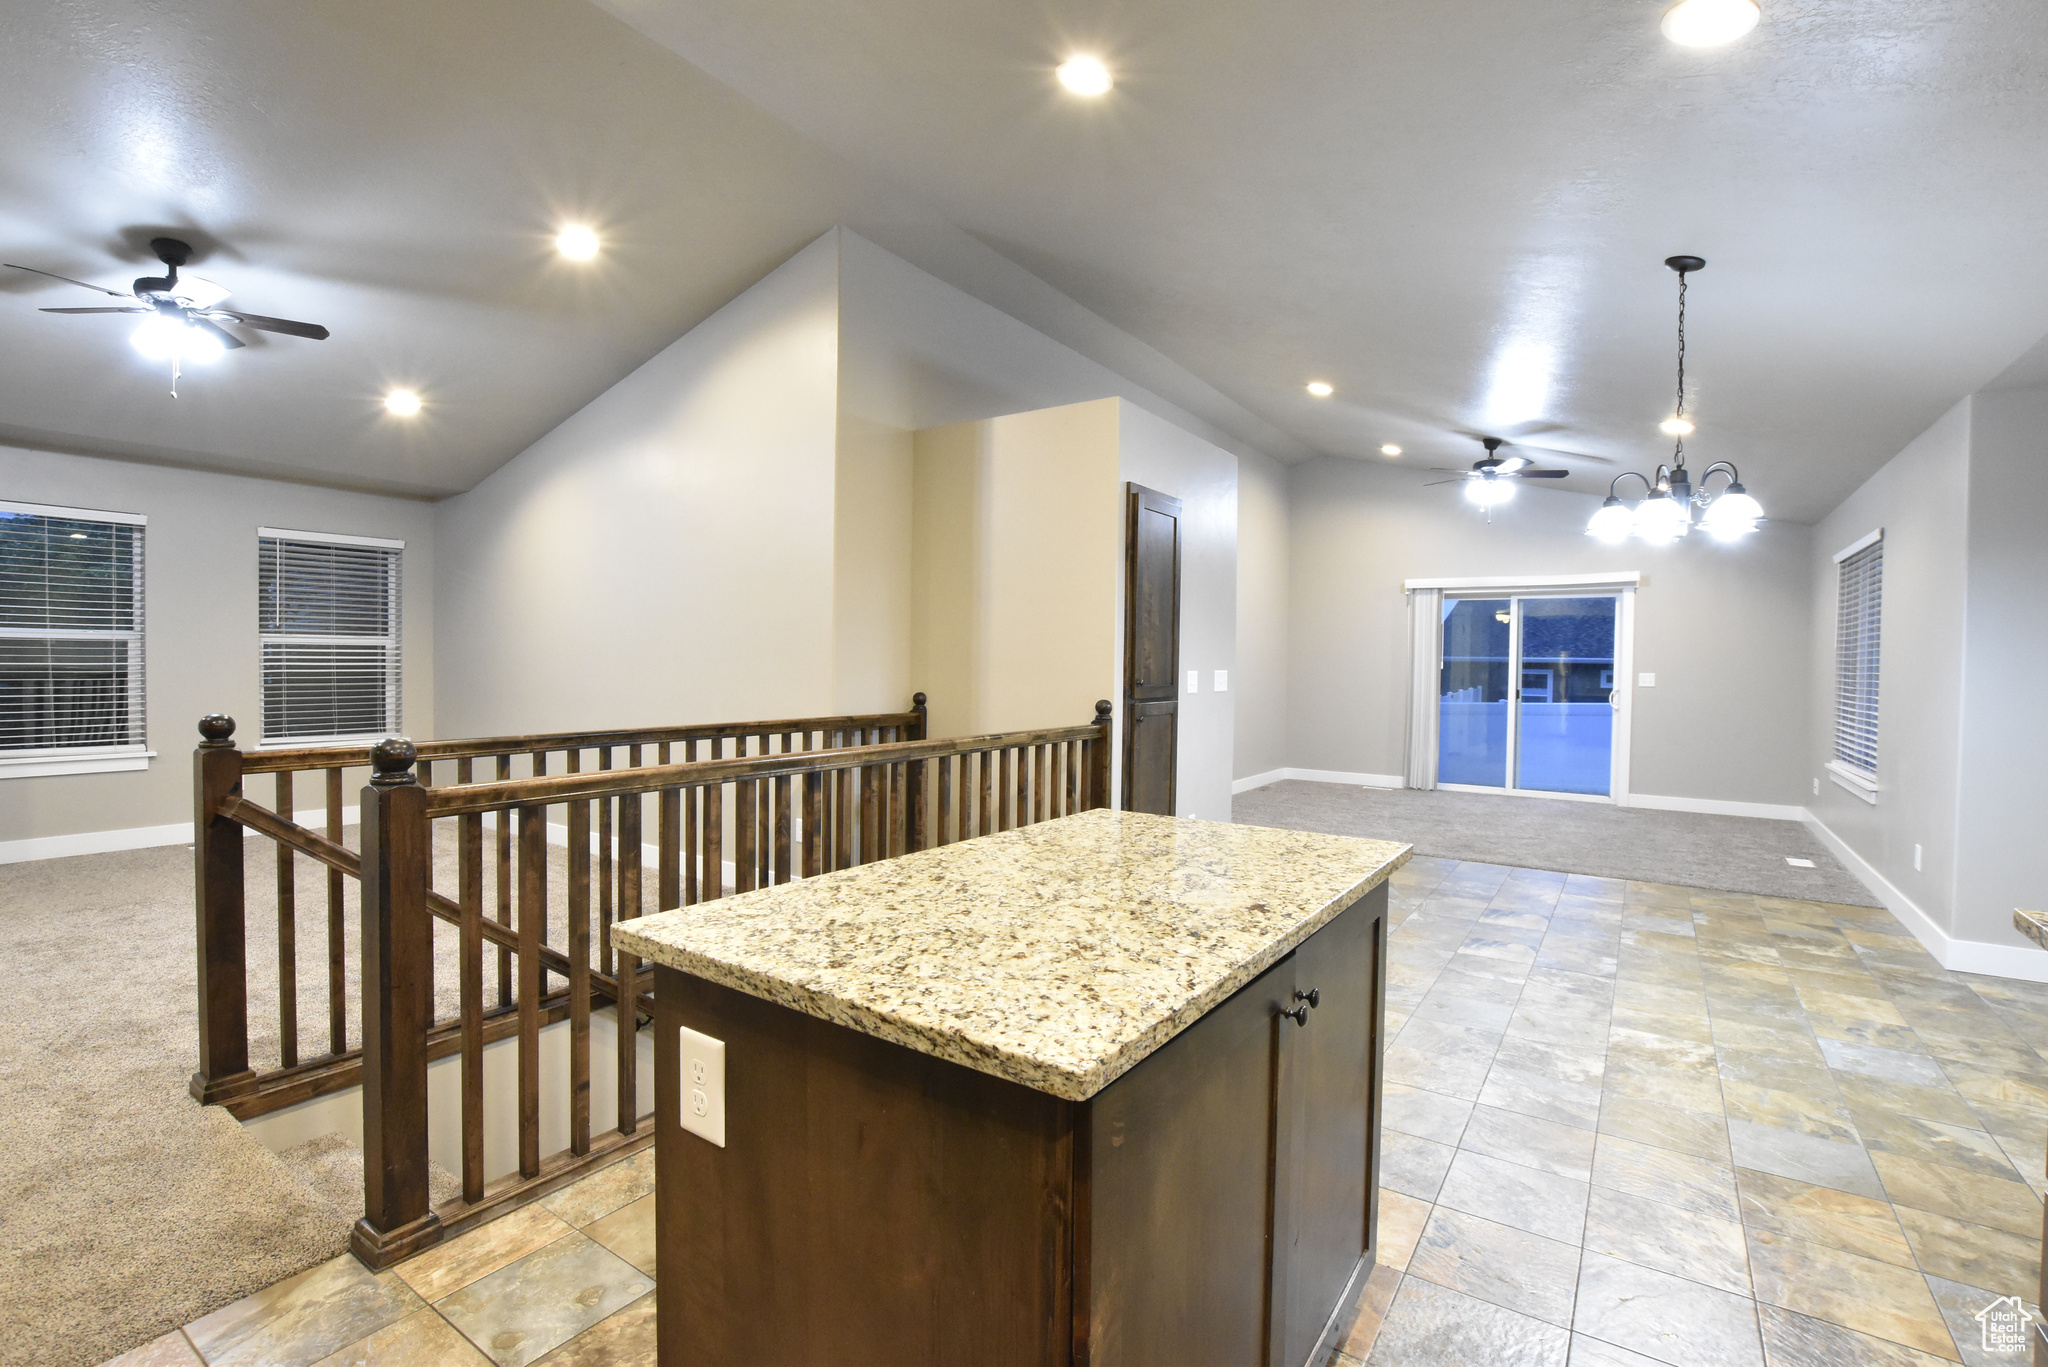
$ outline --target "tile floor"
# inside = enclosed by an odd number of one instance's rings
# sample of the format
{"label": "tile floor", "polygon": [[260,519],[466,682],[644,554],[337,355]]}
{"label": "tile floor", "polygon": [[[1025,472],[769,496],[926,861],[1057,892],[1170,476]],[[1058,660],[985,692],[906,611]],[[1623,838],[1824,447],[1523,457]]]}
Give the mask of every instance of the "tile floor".
{"label": "tile floor", "polygon": [[[2025,1355],[1984,1353],[1974,1314],[1999,1295],[2036,1296],[2048,1119],[2048,987],[1947,973],[1884,911],[1418,858],[1394,879],[1380,1264],[1332,1367],[1842,1367],[1953,1363],[2015,1367]],[[652,1154],[645,1152],[378,1276],[345,1256],[243,1300],[117,1360],[108,1367],[423,1365],[610,1367],[653,1363]]]}
{"label": "tile floor", "polygon": [[2001,1295],[2037,1296],[2048,1113],[2048,987],[1946,972],[1884,911],[1418,858],[1400,872],[1393,888],[1380,1259],[1337,1367],[1506,1367],[1844,1367],[1947,1363],[2019,1367],[2026,1353],[1985,1353],[1975,1313]]}
{"label": "tile floor", "polygon": [[654,1324],[653,1152],[647,1150],[377,1275],[346,1254],[222,1309],[107,1364],[111,1367],[514,1367],[652,1367],[656,1360]]}

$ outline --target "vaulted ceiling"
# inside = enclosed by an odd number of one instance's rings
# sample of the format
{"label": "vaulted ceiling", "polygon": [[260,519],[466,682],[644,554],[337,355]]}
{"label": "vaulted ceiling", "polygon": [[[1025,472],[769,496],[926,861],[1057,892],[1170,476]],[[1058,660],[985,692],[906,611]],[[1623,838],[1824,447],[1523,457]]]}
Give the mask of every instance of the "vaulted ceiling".
{"label": "vaulted ceiling", "polygon": [[[232,0],[54,0],[14,15],[0,59],[0,257],[125,288],[151,232],[174,228],[208,255],[195,270],[235,290],[229,306],[325,323],[332,341],[266,337],[168,397],[164,375],[128,350],[122,319],[46,317],[36,307],[93,303],[82,291],[21,275],[0,284],[0,439],[433,495],[467,487],[832,223],[960,228],[1220,391],[1204,416],[1287,459],[1315,452],[1373,460],[1392,441],[1406,463],[1466,463],[1485,431],[1559,449],[1585,491],[1663,451],[1654,424],[1670,410],[1674,252],[1707,257],[1692,293],[1690,371],[1698,386],[1693,460],[1734,459],[1777,517],[1815,518],[1961,396],[1992,379],[2047,331],[2048,9],[2034,0],[1767,0],[1763,26],[1729,49],[1679,50],[1658,35],[1658,0],[1300,0],[1257,6],[1214,0],[964,5],[947,0],[329,0],[278,5]],[[1080,102],[1049,82],[1050,65],[1079,48],[1102,53],[1120,80],[1104,100]],[[554,260],[547,236],[567,216],[603,225],[607,254],[589,269]],[[412,424],[385,418],[375,398],[392,383],[417,385],[430,405]]]}

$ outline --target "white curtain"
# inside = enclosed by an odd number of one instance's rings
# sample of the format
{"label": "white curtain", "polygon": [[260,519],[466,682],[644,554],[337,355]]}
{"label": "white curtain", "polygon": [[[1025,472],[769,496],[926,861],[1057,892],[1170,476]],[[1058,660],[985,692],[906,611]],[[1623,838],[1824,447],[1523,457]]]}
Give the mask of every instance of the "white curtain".
{"label": "white curtain", "polygon": [[1411,654],[1409,685],[1405,776],[1407,788],[1429,790],[1437,788],[1443,590],[1439,589],[1415,589],[1409,591]]}

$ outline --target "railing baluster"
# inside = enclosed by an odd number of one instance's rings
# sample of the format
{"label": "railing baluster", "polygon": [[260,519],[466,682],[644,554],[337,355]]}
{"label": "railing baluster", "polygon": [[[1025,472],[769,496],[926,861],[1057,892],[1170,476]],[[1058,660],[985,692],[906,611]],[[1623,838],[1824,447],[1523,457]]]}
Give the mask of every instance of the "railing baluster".
{"label": "railing baluster", "polygon": [[[611,929],[614,916],[614,814],[618,799],[607,797],[598,800],[597,869],[596,879],[598,898],[597,960],[599,971],[609,973],[613,971]],[[602,772],[613,768],[613,748],[607,744],[598,750],[598,764]]]}
{"label": "railing baluster", "polygon": [[[461,1030],[461,1104],[463,1200],[474,1203],[483,1199],[485,1183],[484,1154],[483,1064],[484,1060],[482,951],[483,937],[483,858],[482,813],[458,816],[458,881],[462,920],[460,931],[458,972]],[[458,785],[472,782],[472,759],[458,759]]]}
{"label": "railing baluster", "polygon": [[802,776],[802,874],[806,877],[818,876],[825,871],[825,836],[822,810],[826,775],[813,769]]}
{"label": "railing baluster", "polygon": [[523,1177],[534,1177],[539,1171],[539,1006],[542,989],[540,950],[546,918],[546,870],[545,805],[519,807],[518,914],[518,1129],[519,1171]]}
{"label": "railing baluster", "polygon": [[877,861],[877,847],[881,823],[882,785],[878,771],[881,766],[867,765],[860,769],[861,798],[859,819],[860,827],[858,838],[858,862],[863,865]]}
{"label": "railing baluster", "polygon": [[[495,834],[495,887],[496,919],[503,926],[512,927],[514,887],[512,859],[512,812],[500,809],[493,814]],[[513,981],[511,951],[501,944],[497,952],[498,982],[498,1006],[501,1010],[510,1008],[513,1002]],[[499,781],[509,781],[511,769],[510,753],[496,756],[496,776]]]}
{"label": "railing baluster", "polygon": [[[590,951],[591,803],[585,800],[567,803],[568,872],[566,941],[570,964],[569,987],[570,1033],[570,1150],[580,1156],[590,1149]],[[570,756],[570,771],[577,770],[579,757],[574,751]]]}
{"label": "railing baluster", "polygon": [[[714,900],[724,896],[723,851],[723,782],[704,785],[702,804],[704,812],[702,842],[704,850],[701,889],[703,900]],[[715,738],[711,743],[711,759],[719,759],[720,743]]]}
{"label": "railing baluster", "polygon": [[[344,874],[331,868],[327,875],[328,976],[330,1053],[341,1054],[348,1048],[346,1021],[346,950],[344,896]],[[343,808],[343,769],[336,767],[325,771],[328,840],[338,844],[344,841]]]}
{"label": "railing baluster", "polygon": [[[669,910],[683,905],[680,859],[681,791],[677,788],[663,788],[657,802],[658,832],[658,910]],[[669,745],[660,746],[659,761],[665,766],[669,761]]]}
{"label": "railing baluster", "polygon": [[[289,845],[276,844],[276,866],[280,1041],[280,1067],[295,1067],[298,1061],[298,990],[297,983],[294,855]],[[280,771],[276,776],[275,812],[284,820],[292,821],[295,771]]]}
{"label": "railing baluster", "polygon": [[[638,1105],[637,1060],[637,986],[639,963],[637,956],[620,947],[614,958],[618,990],[616,1003],[618,1091],[617,1102],[617,1130],[622,1134],[632,1135],[637,1127]],[[637,919],[642,913],[642,796],[638,792],[622,799],[620,814],[620,882],[618,920]],[[631,767],[640,767],[641,747],[632,747]]]}
{"label": "railing baluster", "polygon": [[[682,791],[681,804],[683,837],[682,864],[682,905],[693,905],[703,898],[700,866],[701,842],[699,831],[701,812],[700,789],[692,785]],[[685,744],[684,762],[695,762],[697,742],[691,741]]]}
{"label": "railing baluster", "polygon": [[756,782],[744,779],[734,785],[735,839],[735,892],[751,891],[756,885],[757,867],[756,841],[757,829]]}

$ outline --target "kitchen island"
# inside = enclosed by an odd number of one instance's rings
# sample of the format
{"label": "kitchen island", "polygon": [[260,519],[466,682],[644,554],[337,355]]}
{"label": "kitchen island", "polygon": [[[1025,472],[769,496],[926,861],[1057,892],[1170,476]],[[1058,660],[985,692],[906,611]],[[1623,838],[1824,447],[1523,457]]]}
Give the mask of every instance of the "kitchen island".
{"label": "kitchen island", "polygon": [[657,1230],[660,1360],[669,1367],[1131,1365],[1296,1367],[1319,1358],[1373,1263],[1387,878],[1408,857],[1406,845],[1099,810],[619,924],[614,942],[656,964]]}

